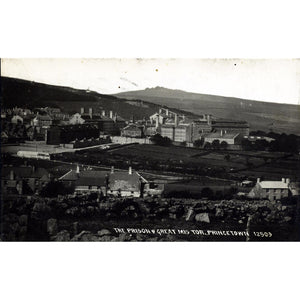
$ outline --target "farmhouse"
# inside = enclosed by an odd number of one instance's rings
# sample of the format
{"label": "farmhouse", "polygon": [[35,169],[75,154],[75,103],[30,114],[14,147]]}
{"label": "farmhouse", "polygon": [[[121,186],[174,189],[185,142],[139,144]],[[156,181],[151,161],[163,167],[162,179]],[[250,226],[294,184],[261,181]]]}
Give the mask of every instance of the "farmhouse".
{"label": "farmhouse", "polygon": [[248,197],[253,198],[265,199],[274,200],[279,200],[283,198],[285,198],[289,196],[290,189],[289,188],[290,182],[289,178],[284,178],[283,177],[281,181],[261,181],[259,177],[256,184],[253,189],[249,192]]}

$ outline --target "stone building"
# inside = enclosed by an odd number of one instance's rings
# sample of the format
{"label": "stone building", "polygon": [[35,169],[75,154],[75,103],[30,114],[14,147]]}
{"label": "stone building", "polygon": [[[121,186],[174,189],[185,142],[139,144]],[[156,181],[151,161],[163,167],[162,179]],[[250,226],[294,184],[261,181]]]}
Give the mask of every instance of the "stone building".
{"label": "stone building", "polygon": [[37,192],[41,190],[50,180],[50,174],[46,169],[42,168],[36,168],[33,166],[21,166],[19,167],[3,166],[1,176],[1,192],[7,194],[32,194]]}
{"label": "stone building", "polygon": [[290,189],[289,187],[290,183],[290,179],[288,178],[284,178],[283,177],[281,181],[261,181],[259,177],[256,184],[250,192],[249,191],[248,197],[253,198],[263,199],[276,200],[280,200],[280,199],[288,197],[290,194]]}
{"label": "stone building", "polygon": [[139,126],[136,124],[130,124],[128,125],[122,129],[121,130],[121,136],[128,137],[139,138],[143,137],[143,127]]}

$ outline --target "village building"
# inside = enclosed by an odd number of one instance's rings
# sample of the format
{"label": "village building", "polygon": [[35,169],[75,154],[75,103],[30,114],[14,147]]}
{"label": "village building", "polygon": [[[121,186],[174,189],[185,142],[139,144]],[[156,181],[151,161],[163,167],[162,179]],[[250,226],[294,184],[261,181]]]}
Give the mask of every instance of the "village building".
{"label": "village building", "polygon": [[13,194],[33,194],[42,190],[42,189],[50,180],[50,173],[46,169],[42,168],[36,168],[33,166],[21,166],[17,167],[5,166],[2,168],[1,181],[1,189],[2,193]]}
{"label": "village building", "polygon": [[77,166],[76,170],[71,170],[58,179],[67,187],[74,187],[75,193],[79,194],[102,193],[103,195],[106,193],[107,181],[107,171],[80,170],[79,166]]}
{"label": "village building", "polygon": [[81,116],[79,113],[75,113],[75,114],[71,116],[68,122],[70,125],[74,125],[83,124],[85,121]]}
{"label": "village building", "polygon": [[145,185],[149,182],[138,173],[133,171],[130,166],[128,172],[124,171],[120,171],[114,172],[113,168],[109,176],[108,189],[108,195],[111,195],[123,197],[133,197],[137,198],[139,197],[143,197],[145,188]]}
{"label": "village building", "polygon": [[23,119],[22,117],[18,115],[14,115],[11,119],[11,123],[14,124],[23,124]]}
{"label": "village building", "polygon": [[32,120],[32,125],[36,127],[48,127],[52,125],[52,119],[49,115],[45,114],[46,115],[42,115],[38,113],[37,113],[36,117]]}
{"label": "village building", "polygon": [[80,170],[79,166],[77,166],[76,170],[71,170],[58,179],[68,187],[74,187],[75,193],[82,194],[89,194],[94,192],[109,196],[128,197],[142,197],[145,195],[157,195],[162,193],[163,187],[160,185],[150,187],[149,182],[137,172],[133,171],[131,167],[129,167],[128,171],[119,170],[115,171],[113,166],[110,172],[108,171]]}
{"label": "village building", "polygon": [[285,198],[287,198],[290,194],[290,179],[286,178],[282,178],[282,180],[280,181],[261,181],[259,177],[256,184],[250,192],[249,191],[248,197],[251,198],[263,199],[274,200],[279,200]]}
{"label": "village building", "polygon": [[48,130],[47,128],[46,139],[47,144],[53,145],[66,144],[76,140],[81,140],[85,138],[87,139],[94,138],[98,138],[100,134],[100,130],[96,124],[79,124],[75,125],[61,125],[51,126]]}
{"label": "village building", "polygon": [[122,129],[121,130],[121,136],[128,137],[136,138],[140,138],[143,137],[143,127],[136,124],[130,124],[128,125]]}

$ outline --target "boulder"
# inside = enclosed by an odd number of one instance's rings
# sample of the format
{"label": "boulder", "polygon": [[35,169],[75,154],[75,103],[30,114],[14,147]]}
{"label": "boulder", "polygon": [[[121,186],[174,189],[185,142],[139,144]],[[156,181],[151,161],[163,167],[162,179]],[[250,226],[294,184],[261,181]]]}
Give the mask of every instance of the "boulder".
{"label": "boulder", "polygon": [[216,207],[216,211],[215,216],[218,217],[223,217],[224,215],[224,210],[223,209],[218,207],[217,209]]}
{"label": "boulder", "polygon": [[287,222],[291,221],[292,219],[293,218],[289,216],[285,216],[287,217],[284,217],[284,221]]}
{"label": "boulder", "polygon": [[185,218],[186,221],[188,221],[192,220],[195,215],[193,208],[189,208],[187,214]]}
{"label": "boulder", "polygon": [[111,232],[107,229],[103,229],[97,232],[97,233],[100,237],[105,236],[111,235]]}
{"label": "boulder", "polygon": [[88,235],[92,233],[89,231],[81,231],[80,233],[74,236],[71,240],[74,241],[81,241],[84,235]]}
{"label": "boulder", "polygon": [[47,232],[48,232],[50,236],[58,234],[57,233],[57,228],[58,230],[57,221],[58,220],[51,218],[49,220],[48,218],[47,225]]}
{"label": "boulder", "polygon": [[200,213],[195,216],[195,220],[198,222],[201,222],[210,223],[210,221],[208,213]]}
{"label": "boulder", "polygon": [[70,234],[67,230],[63,230],[63,231],[58,232],[55,236],[50,239],[53,241],[70,241]]}
{"label": "boulder", "polygon": [[20,219],[18,220],[20,225],[23,226],[27,226],[28,220],[28,216],[26,215],[22,215],[18,218]]}

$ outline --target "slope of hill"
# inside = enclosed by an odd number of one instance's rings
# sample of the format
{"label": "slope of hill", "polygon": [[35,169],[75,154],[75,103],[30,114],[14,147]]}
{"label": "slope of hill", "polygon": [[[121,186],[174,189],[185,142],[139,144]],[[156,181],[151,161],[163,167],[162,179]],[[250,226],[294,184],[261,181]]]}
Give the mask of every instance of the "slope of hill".
{"label": "slope of hill", "polygon": [[112,110],[121,116],[127,119],[133,117],[140,119],[144,117],[147,117],[157,111],[159,106],[152,103],[143,103],[143,105],[127,103],[126,99],[122,99],[109,95],[100,94],[92,91],[80,90],[67,87],[55,86],[13,78],[1,77],[1,95],[0,95],[2,107],[9,108],[16,106],[30,108],[50,106],[60,108],[64,111],[70,113],[79,112],[81,107],[92,107],[95,111],[99,111],[103,109],[107,111]]}
{"label": "slope of hill", "polygon": [[252,130],[259,130],[290,133],[300,134],[300,105],[281,104],[241,99],[237,98],[191,93],[179,90],[173,90],[160,87],[148,88],[144,90],[133,91],[116,94],[113,96],[121,97],[127,99],[139,99],[153,103],[158,104],[191,112],[198,114],[209,113],[219,118],[224,118],[244,120],[248,121]]}

